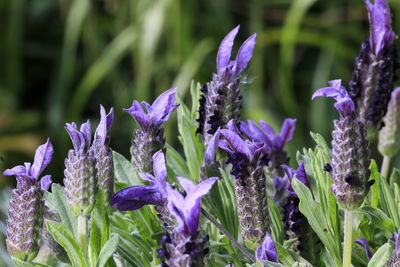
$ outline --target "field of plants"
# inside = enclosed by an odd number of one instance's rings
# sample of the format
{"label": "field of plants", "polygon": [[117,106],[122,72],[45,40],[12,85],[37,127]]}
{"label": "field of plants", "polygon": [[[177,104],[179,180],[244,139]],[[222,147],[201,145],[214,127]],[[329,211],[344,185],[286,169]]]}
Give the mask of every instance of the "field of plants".
{"label": "field of plants", "polygon": [[400,266],[400,88],[398,84],[399,62],[400,2],[387,0],[352,1],[282,0],[220,1],[170,0],[88,0],[30,1],[14,0],[0,3],[0,122],[0,266],[76,266],[81,267],[162,266],[332,266],[336,267],[365,266]]}

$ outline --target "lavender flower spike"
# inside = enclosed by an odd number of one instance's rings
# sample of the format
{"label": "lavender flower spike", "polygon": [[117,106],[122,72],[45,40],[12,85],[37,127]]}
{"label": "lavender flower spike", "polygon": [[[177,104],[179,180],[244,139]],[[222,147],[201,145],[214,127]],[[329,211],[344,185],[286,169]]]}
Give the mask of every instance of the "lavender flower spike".
{"label": "lavender flower spike", "polygon": [[278,255],[276,247],[274,242],[270,234],[271,233],[266,232],[264,239],[264,240],[261,245],[257,248],[256,253],[257,260],[262,262],[263,261],[267,261],[274,262],[278,263]]}
{"label": "lavender flower spike", "polygon": [[219,131],[221,136],[218,145],[229,154],[227,163],[232,163],[232,169],[231,173],[235,178],[234,184],[237,206],[237,210],[243,239],[250,244],[258,246],[262,241],[268,226],[268,211],[266,191],[266,179],[262,169],[265,165],[262,152],[264,148],[264,144],[242,139],[235,131],[224,129]]}
{"label": "lavender flower spike", "polygon": [[398,66],[396,49],[395,44],[395,34],[392,30],[390,9],[386,0],[376,0],[373,4],[368,0],[366,4],[368,12],[370,24],[370,37],[362,44],[360,54],[356,59],[355,66],[349,92],[356,106],[359,119],[367,126],[369,138],[374,138],[377,132],[382,126],[382,119],[386,112],[391,93],[393,89],[393,81],[396,79],[394,74]]}
{"label": "lavender flower spike", "polygon": [[134,131],[134,137],[132,140],[131,153],[132,159],[132,163],[139,173],[142,172],[147,173],[151,172],[153,154],[159,150],[164,150],[165,140],[163,135],[164,131],[161,125],[168,120],[171,114],[179,105],[174,104],[176,91],[176,88],[172,88],[163,93],[156,99],[152,105],[145,102],[140,103],[134,99],[132,106],[128,109],[123,109],[134,117],[138,124],[140,129]]}
{"label": "lavender flower spike", "polygon": [[91,138],[91,128],[90,123],[88,120],[86,123],[82,124],[79,131],[75,123],[67,124],[65,127],[71,138],[74,149],[69,150],[67,159],[65,161],[64,179],[65,191],[67,198],[67,202],[69,207],[74,214],[78,216],[85,216],[89,215],[94,206],[96,193],[97,193],[97,186],[95,166],[96,162],[93,152],[90,148]]}
{"label": "lavender flower spike", "polygon": [[93,143],[91,149],[96,162],[95,164],[98,189],[103,191],[105,194],[105,203],[109,204],[109,200],[113,194],[114,178],[114,170],[112,149],[108,145],[109,137],[106,135],[111,127],[114,115],[113,109],[112,107],[107,115],[104,107],[100,104],[100,122],[96,130]]}
{"label": "lavender flower spike", "polygon": [[3,172],[4,175],[12,175],[16,176],[17,182],[17,187],[12,190],[11,200],[9,204],[7,225],[6,242],[8,251],[11,256],[24,261],[30,261],[34,259],[39,251],[40,243],[40,235],[43,221],[44,204],[42,186],[44,190],[51,182],[51,177],[47,175],[40,179],[39,177],[51,160],[54,152],[53,147],[49,139],[46,143],[38,147],[35,154],[33,164],[27,163],[23,166],[19,165],[11,169],[8,169]]}
{"label": "lavender flower spike", "polygon": [[390,158],[394,157],[400,150],[399,146],[400,138],[400,87],[398,87],[391,93],[391,98],[388,105],[388,111],[385,116],[383,120],[385,126],[384,126],[379,133],[379,137],[378,148],[381,154]]}
{"label": "lavender flower spike", "polygon": [[169,186],[167,188],[170,212],[174,215],[178,223],[178,225],[164,241],[163,250],[169,251],[164,255],[168,255],[167,260],[168,266],[172,267],[189,266],[204,266],[204,257],[208,250],[204,247],[209,237],[199,238],[200,229],[199,228],[199,222],[201,210],[201,200],[203,196],[207,194],[218,179],[217,177],[208,178],[197,185],[193,184],[189,179],[181,177],[177,177],[179,181],[186,193],[185,197],[181,195],[178,191],[174,190]]}
{"label": "lavender flower spike", "polygon": [[350,210],[357,208],[362,204],[363,200],[370,188],[370,183],[368,182],[369,174],[369,165],[370,161],[369,156],[368,142],[366,138],[366,131],[363,123],[357,120],[354,103],[342,85],[340,79],[329,82],[331,86],[317,90],[313,95],[313,99],[320,96],[331,97],[336,100],[335,107],[340,112],[340,119],[334,121],[334,130],[332,133],[332,171],[331,173],[334,184],[330,187],[339,204],[344,208]]}
{"label": "lavender flower spike", "polygon": [[154,175],[147,173],[140,173],[141,177],[145,180],[149,182],[149,185],[131,186],[117,192],[111,199],[111,205],[122,211],[135,210],[140,208],[145,205],[155,205],[155,208],[159,215],[160,220],[164,222],[165,227],[170,231],[174,226],[175,222],[170,213],[167,206],[168,205],[167,194],[167,183],[166,181],[167,173],[163,151],[159,151],[153,155],[153,165]]}
{"label": "lavender flower spike", "polygon": [[230,120],[239,121],[240,115],[241,100],[240,91],[240,74],[247,66],[252,56],[255,45],[256,34],[251,35],[240,47],[235,60],[231,60],[231,54],[234,40],[239,30],[239,26],[237,26],[222,41],[218,51],[217,60],[217,73],[213,75],[212,81],[201,89],[204,94],[200,100],[199,119],[198,118],[199,126],[197,132],[203,135],[206,148],[211,138],[220,126],[222,129]]}
{"label": "lavender flower spike", "polygon": [[391,258],[388,262],[386,266],[391,267],[396,267],[400,265],[400,231],[398,231],[398,232],[394,234],[395,249],[393,250]]}

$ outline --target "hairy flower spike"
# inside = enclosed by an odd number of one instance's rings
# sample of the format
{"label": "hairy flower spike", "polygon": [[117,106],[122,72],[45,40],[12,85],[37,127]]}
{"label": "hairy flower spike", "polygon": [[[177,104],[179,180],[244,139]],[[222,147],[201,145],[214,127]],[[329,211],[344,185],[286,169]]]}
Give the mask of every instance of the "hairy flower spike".
{"label": "hairy flower spike", "polygon": [[67,124],[66,129],[70,136],[73,144],[74,149],[72,149],[68,152],[68,156],[65,162],[64,179],[65,191],[67,198],[67,202],[69,207],[74,214],[78,216],[85,216],[89,215],[93,208],[97,191],[97,186],[95,164],[95,159],[93,152],[90,148],[91,136],[91,129],[90,122],[88,121],[81,126],[79,131],[75,123]]}
{"label": "hairy flower spike", "polygon": [[230,120],[239,121],[241,104],[240,86],[240,74],[247,66],[252,56],[255,45],[256,34],[252,35],[243,43],[238,52],[235,60],[231,61],[231,54],[234,41],[239,29],[238,25],[222,41],[218,51],[217,60],[217,73],[213,75],[213,79],[207,86],[207,88],[202,88],[203,96],[200,100],[200,107],[199,111],[200,115],[198,132],[203,135],[206,146],[208,145],[210,139],[215,133],[219,127],[223,128]]}
{"label": "hairy flower spike", "polygon": [[169,186],[167,186],[167,191],[169,203],[168,207],[170,211],[175,217],[178,223],[178,225],[166,239],[164,255],[167,256],[167,263],[170,267],[193,266],[204,266],[204,258],[209,249],[205,247],[209,237],[199,238],[200,231],[199,226],[199,222],[201,210],[201,198],[208,193],[218,178],[214,177],[206,179],[197,185],[193,184],[189,179],[181,177],[177,177],[179,181],[186,193],[185,197]]}
{"label": "hairy flower spike", "polygon": [[391,16],[389,7],[386,0],[375,0],[374,5],[369,1],[366,2],[370,24],[370,36],[361,46],[360,54],[356,59],[352,80],[350,83],[350,89],[349,93],[357,107],[357,115],[361,121],[367,126],[369,137],[375,137],[376,133],[381,127],[382,119],[386,112],[391,92],[393,88],[394,75],[395,71],[398,67],[396,50],[394,41],[395,35],[391,27]]}
{"label": "hairy flower spike", "polygon": [[265,145],[262,143],[248,140],[244,140],[232,126],[231,130],[223,129],[218,131],[214,136],[206,153],[207,157],[212,158],[210,150],[215,151],[215,148],[211,149],[213,145],[218,146],[229,154],[227,163],[232,163],[232,168],[231,173],[235,178],[234,184],[237,206],[237,210],[242,233],[244,240],[258,245],[262,242],[268,226],[268,212],[266,190],[266,179],[262,169],[265,165],[263,154],[263,150]]}
{"label": "hairy flower spike", "polygon": [[317,90],[313,95],[312,100],[320,96],[331,97],[336,100],[335,107],[340,113],[340,119],[334,121],[334,129],[332,133],[332,171],[331,173],[334,184],[330,187],[339,204],[346,209],[355,209],[361,205],[366,195],[369,191],[370,187],[368,183],[369,173],[368,169],[370,161],[369,156],[368,142],[366,138],[366,131],[363,123],[356,118],[354,103],[343,86],[341,84],[341,80],[335,80],[329,82],[331,86]]}
{"label": "hairy flower spike", "polygon": [[159,150],[164,150],[165,140],[163,135],[164,131],[161,125],[168,120],[171,114],[179,105],[174,104],[176,91],[176,88],[172,88],[163,93],[156,99],[152,105],[145,102],[140,103],[134,99],[132,106],[128,109],[123,109],[136,119],[140,129],[134,131],[134,136],[132,140],[131,153],[133,166],[137,169],[138,172],[151,173],[152,169],[152,156]]}
{"label": "hairy flower spike", "polygon": [[400,139],[400,87],[398,87],[392,92],[390,101],[388,105],[388,111],[385,116],[383,120],[384,126],[379,133],[379,140],[378,149],[382,155],[387,156],[391,158],[398,154],[400,149],[399,145]]}
{"label": "hairy flower spike", "polygon": [[37,148],[35,155],[33,164],[27,163],[23,166],[19,165],[11,169],[8,169],[3,172],[4,175],[15,175],[17,180],[17,187],[13,189],[11,199],[9,205],[7,225],[6,242],[8,251],[11,256],[24,261],[29,261],[33,260],[39,251],[40,241],[40,235],[43,222],[44,203],[43,196],[43,190],[46,190],[51,183],[51,177],[47,175],[40,179],[39,177],[51,160],[54,152],[51,142],[48,139],[47,142]]}
{"label": "hairy flower spike", "polygon": [[108,204],[111,197],[113,193],[114,181],[114,170],[112,149],[108,145],[109,138],[107,134],[111,127],[114,115],[112,107],[110,111],[107,115],[104,106],[100,105],[100,115],[101,117],[100,122],[96,130],[93,143],[91,149],[96,162],[95,164],[98,187],[98,189],[104,191],[106,197],[105,202]]}

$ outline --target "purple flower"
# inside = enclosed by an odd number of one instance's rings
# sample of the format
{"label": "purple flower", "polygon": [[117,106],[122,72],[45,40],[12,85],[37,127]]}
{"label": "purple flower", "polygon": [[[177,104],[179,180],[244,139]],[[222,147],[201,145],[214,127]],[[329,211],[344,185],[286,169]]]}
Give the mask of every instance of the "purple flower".
{"label": "purple flower", "polygon": [[106,112],[103,106],[101,104],[100,106],[100,118],[101,118],[98,126],[95,132],[92,147],[96,148],[97,147],[105,146],[107,138],[108,132],[110,130],[114,117],[114,112],[112,107],[107,115]]}
{"label": "purple flower", "polygon": [[257,142],[261,142],[265,144],[265,149],[267,153],[274,153],[282,151],[285,144],[292,140],[295,129],[296,119],[285,119],[280,134],[276,135],[272,127],[262,120],[260,122],[260,127],[258,127],[254,121],[249,120],[246,122],[242,121],[240,124],[240,131],[248,138]]}
{"label": "purple flower", "polygon": [[374,4],[367,0],[365,5],[367,6],[370,23],[370,45],[373,49],[375,55],[378,55],[383,49],[386,43],[390,43],[394,41],[396,33],[392,32],[391,19],[391,13],[388,4],[386,0],[375,0]]}
{"label": "purple flower", "polygon": [[[29,163],[25,163],[24,166],[20,165],[14,167],[10,169],[6,169],[2,174],[9,176],[14,175],[17,177],[17,181],[22,181],[21,179],[25,180],[30,179],[32,183],[36,183],[35,182],[43,171],[51,161],[54,151],[53,146],[49,139],[47,139],[46,143],[45,143],[38,147],[35,153],[34,160],[33,164]],[[46,185],[49,180],[51,184],[51,176],[47,175],[42,178],[46,180],[42,182]]]}
{"label": "purple flower", "polygon": [[373,254],[369,247],[367,240],[364,238],[360,238],[354,241],[354,242],[362,246],[365,250],[366,255],[369,261],[372,258]]}
{"label": "purple flower", "polygon": [[8,211],[7,230],[7,237],[6,241],[9,254],[13,257],[26,261],[31,261],[36,255],[39,249],[40,237],[40,233],[43,221],[43,211],[44,207],[43,194],[43,190],[45,190],[51,185],[51,178],[49,174],[40,179],[39,177],[43,171],[51,161],[54,152],[53,147],[49,139],[46,143],[38,147],[35,153],[33,164],[27,163],[23,166],[17,166],[11,169],[8,169],[3,172],[4,175],[15,175],[17,180],[17,187],[13,189]]}
{"label": "purple flower", "polygon": [[274,242],[271,236],[267,231],[266,233],[264,239],[261,245],[257,248],[256,253],[257,260],[262,261],[269,261],[278,263],[278,255],[276,247]]}
{"label": "purple flower", "polygon": [[239,49],[235,60],[231,61],[231,54],[234,41],[237,34],[239,30],[240,26],[237,26],[225,37],[221,43],[218,51],[217,60],[217,71],[218,75],[226,75],[231,78],[239,74],[247,67],[248,63],[252,57],[253,52],[255,45],[256,34],[251,35],[242,45]]}
{"label": "purple flower", "polygon": [[66,130],[70,136],[75,151],[80,152],[85,152],[89,149],[91,142],[91,127],[89,119],[87,122],[82,124],[79,130],[75,122],[69,123],[67,123],[65,127]]}
{"label": "purple flower", "polygon": [[[308,187],[309,187],[308,180],[305,170],[303,161],[302,161],[297,169],[298,170],[295,170],[286,165],[282,165],[283,170],[284,169],[286,176],[287,177],[288,177],[290,181],[292,181],[294,177],[295,177]],[[295,193],[291,184],[291,182],[287,188],[290,193]]]}
{"label": "purple flower", "polygon": [[143,179],[149,182],[150,185],[146,185],[134,186],[128,187],[119,191],[112,197],[111,201],[111,205],[122,211],[133,210],[141,208],[142,206],[151,204],[154,205],[159,205],[163,204],[166,200],[167,196],[166,185],[166,179],[167,173],[165,165],[165,160],[162,151],[158,151],[153,157],[153,167],[155,176],[148,173],[142,173],[140,174]]}
{"label": "purple flower", "polygon": [[330,87],[328,87],[322,88],[318,90],[313,94],[312,99],[313,100],[318,97],[332,97],[336,102],[334,105],[335,107],[339,112],[342,116],[347,116],[351,115],[354,111],[355,107],[353,100],[352,100],[344,86],[341,85],[341,81],[342,80],[339,79],[330,81],[329,82]]}
{"label": "purple flower", "polygon": [[256,34],[252,35],[243,43],[238,52],[235,60],[231,60],[231,56],[234,40],[239,30],[239,25],[227,35],[221,43],[218,51],[217,60],[217,73],[213,75],[212,81],[201,88],[202,95],[200,100],[199,117],[198,119],[199,125],[197,132],[203,135],[206,148],[211,138],[219,128],[225,127],[230,120],[238,122],[240,118],[241,101],[240,88],[240,74],[247,66],[252,56],[255,45]]}
{"label": "purple flower", "polygon": [[199,221],[201,210],[201,206],[200,206],[202,197],[208,193],[214,184],[218,179],[217,177],[212,177],[207,179],[203,181],[197,185],[193,184],[189,179],[182,177],[177,177],[181,185],[184,189],[186,193],[185,197],[175,190],[168,186],[167,191],[169,203],[169,207],[170,211],[175,217],[178,223],[177,231],[184,234],[195,238],[199,232]]}
{"label": "purple flower", "polygon": [[156,99],[152,105],[151,105],[144,101],[140,104],[138,101],[134,100],[131,107],[127,109],[123,110],[127,112],[135,119],[143,131],[159,127],[168,120],[171,114],[179,105],[174,103],[175,100],[176,88],[171,88],[163,93]]}

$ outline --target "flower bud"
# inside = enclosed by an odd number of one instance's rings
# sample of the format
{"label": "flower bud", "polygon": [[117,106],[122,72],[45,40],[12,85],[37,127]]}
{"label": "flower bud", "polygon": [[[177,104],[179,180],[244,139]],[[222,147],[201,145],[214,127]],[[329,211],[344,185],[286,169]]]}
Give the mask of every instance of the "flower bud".
{"label": "flower bud", "polygon": [[384,126],[379,133],[379,141],[378,148],[381,154],[391,158],[398,154],[400,148],[399,144],[400,140],[400,87],[398,87],[392,92],[390,101],[388,105],[388,110],[383,120]]}

